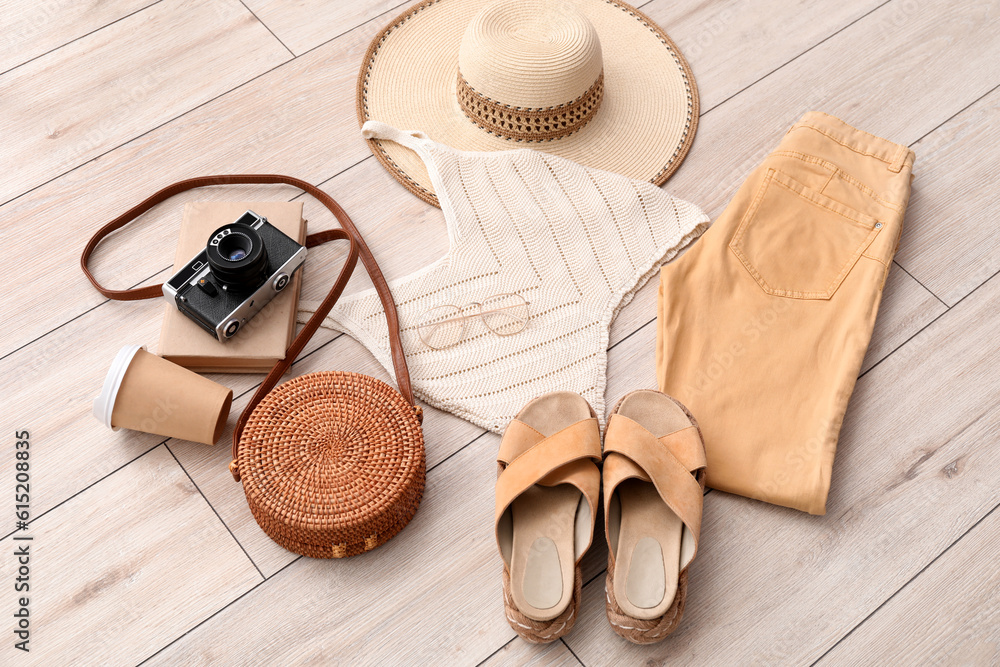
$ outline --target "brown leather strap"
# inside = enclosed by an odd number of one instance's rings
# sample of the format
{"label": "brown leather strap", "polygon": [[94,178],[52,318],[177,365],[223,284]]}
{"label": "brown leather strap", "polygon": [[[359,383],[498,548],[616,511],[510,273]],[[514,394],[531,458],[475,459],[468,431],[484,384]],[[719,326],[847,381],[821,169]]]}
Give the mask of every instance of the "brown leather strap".
{"label": "brown leather strap", "polygon": [[388,323],[390,346],[398,389],[406,400],[416,407],[400,336],[397,310],[386,280],[366,243],[349,217],[334,199],[318,188],[300,179],[283,175],[260,174],[256,175],[222,175],[193,178],[177,182],[159,191],[106,224],[90,239],[81,256],[81,266],[86,277],[103,296],[116,300],[139,300],[162,296],[162,284],[126,290],[113,290],[103,287],[89,270],[88,262],[93,252],[107,235],[123,227],[158,204],[179,193],[199,187],[222,185],[253,184],[285,184],[294,186],[312,195],[332,212],[344,229],[324,231],[309,235],[306,240],[307,247],[312,247],[330,240],[341,239],[350,241],[351,247],[348,258],[334,286],[326,298],[292,343],[283,361],[278,363],[265,379],[241,417],[234,432],[234,459],[239,436],[249,414],[263,396],[271,389],[302,349],[331,309],[346,285],[359,255],[382,302]]}
{"label": "brown leather strap", "polygon": [[252,412],[259,403],[275,386],[320,326],[342,293],[354,270],[358,255],[358,248],[354,237],[345,230],[337,229],[310,235],[306,241],[312,241],[311,245],[315,245],[336,239],[344,239],[350,242],[349,254],[333,287],[326,297],[297,335],[288,349],[284,359],[278,362],[267,375],[239,417],[233,433],[231,472],[239,482],[239,477],[235,465],[238,458],[238,449],[241,435]]}

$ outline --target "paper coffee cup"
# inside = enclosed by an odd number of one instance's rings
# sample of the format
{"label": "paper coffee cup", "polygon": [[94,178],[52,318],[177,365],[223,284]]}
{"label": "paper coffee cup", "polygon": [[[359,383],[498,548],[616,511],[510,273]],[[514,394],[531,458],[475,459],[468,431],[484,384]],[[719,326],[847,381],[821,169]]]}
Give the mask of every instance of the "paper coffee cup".
{"label": "paper coffee cup", "polygon": [[94,400],[93,415],[112,431],[124,428],[212,445],[217,441],[225,427],[231,406],[233,394],[232,390],[149,352],[143,346],[129,345],[120,350],[111,365],[100,395]]}

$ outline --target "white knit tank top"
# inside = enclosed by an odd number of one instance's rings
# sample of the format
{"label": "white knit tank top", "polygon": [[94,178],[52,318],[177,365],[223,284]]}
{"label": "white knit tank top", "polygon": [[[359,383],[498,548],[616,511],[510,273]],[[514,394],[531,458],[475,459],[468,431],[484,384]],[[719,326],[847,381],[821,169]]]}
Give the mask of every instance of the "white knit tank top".
{"label": "white knit tank top", "polygon": [[[550,391],[567,390],[581,393],[603,419],[609,327],[619,310],[660,266],[707,227],[709,219],[697,206],[673,197],[655,186],[530,149],[495,152],[462,152],[432,141],[420,132],[406,132],[371,120],[363,126],[364,137],[395,141],[415,151],[426,164],[446,221],[450,248],[444,256],[416,273],[389,283],[399,311],[402,340],[415,393],[426,403],[466,419],[483,428],[499,433],[530,399]],[[415,327],[428,310],[446,304],[461,306],[503,293],[517,293],[530,303],[528,323],[521,332],[501,338],[476,319],[467,320],[464,340],[447,349],[431,349],[422,342]],[[387,326],[375,289],[342,298],[323,325],[349,334],[367,347],[392,375]],[[301,302],[299,319],[303,321],[315,310],[316,302]]]}

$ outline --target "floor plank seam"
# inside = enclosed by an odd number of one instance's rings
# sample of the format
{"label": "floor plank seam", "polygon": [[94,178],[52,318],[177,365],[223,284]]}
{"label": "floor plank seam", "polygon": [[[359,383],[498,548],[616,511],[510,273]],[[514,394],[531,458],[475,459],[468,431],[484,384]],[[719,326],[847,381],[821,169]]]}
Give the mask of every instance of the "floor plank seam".
{"label": "floor plank seam", "polygon": [[[99,307],[111,301],[111,299],[105,299],[77,315],[18,347],[0,357],[1,361],[21,350],[42,339]],[[128,287],[125,289],[132,289],[139,286],[172,267],[166,267]]]}
{"label": "floor plank seam", "polygon": [[[145,456],[157,448],[166,444],[169,438],[158,443],[94,481],[48,509],[44,511],[28,521],[28,525],[30,525],[89,489],[141,458]],[[0,541],[6,539],[18,531],[14,530],[1,537]]]}
{"label": "floor plank seam", "polygon": [[565,640],[565,638],[561,637],[560,641],[563,645],[577,661],[581,667],[586,667],[582,660],[579,657],[572,649],[569,645]]}
{"label": "floor plank seam", "polygon": [[399,6],[398,5],[341,33],[303,53],[279,64],[250,78],[236,86],[192,107],[184,112],[132,137],[125,141],[47,180],[32,187],[18,195],[0,203],[0,209],[22,197],[86,165],[161,128],[182,118],[196,110],[240,89],[250,83],[275,71],[314,50],[322,47],[378,18]]}
{"label": "floor plank seam", "polygon": [[374,16],[337,35],[314,46],[304,51],[296,57],[300,58],[326,45],[342,36],[371,22],[399,9],[402,6],[410,4],[411,0],[405,0],[405,1],[393,6]]}
{"label": "floor plank seam", "polygon": [[513,637],[477,664],[476,667],[481,667],[495,656],[498,654],[517,639],[517,635]]}
{"label": "floor plank seam", "polygon": [[269,580],[282,572],[303,558],[303,556],[298,556],[291,561],[280,568],[271,575],[248,589],[220,608],[181,634],[137,664],[137,667],[148,662],[152,659],[175,643],[194,631],[199,627],[244,598]]}
{"label": "floor plank seam", "polygon": [[928,136],[932,134],[977,103],[1000,88],[1000,83],[978,97],[961,109],[946,119],[912,143],[908,146],[911,148]]}
{"label": "floor plank seam", "polygon": [[490,431],[484,431],[470,441],[438,462],[427,469],[427,473],[429,473],[470,446],[483,437],[487,435]]}
{"label": "floor plank seam", "polygon": [[266,576],[262,572],[259,567],[227,524],[196,482],[191,474],[186,469],[169,445],[165,443],[165,447],[188,478],[206,503],[209,506],[220,522],[243,552],[260,576],[262,581],[266,580]]}
{"label": "floor plank seam", "polygon": [[894,259],[893,264],[895,265],[935,298],[947,309],[951,307],[919,280]]}
{"label": "floor plank seam", "polygon": [[846,639],[858,628],[871,618],[899,593],[920,576],[932,565],[981,523],[1000,507],[1000,502],[976,521],[957,538],[894,592],[877,607],[853,627],[809,666],[814,667],[839,644]]}
{"label": "floor plank seam", "polygon": [[[322,188],[323,186],[354,168],[374,158],[373,154],[370,153],[360,160],[345,168],[333,175],[316,183],[316,187]],[[289,201],[295,201],[308,195],[304,190],[290,199]]]}
{"label": "floor plank seam", "polygon": [[162,2],[164,0],[156,0],[149,4],[137,9],[114,20],[104,25],[98,27],[84,34],[72,39],[12,67],[0,73],[0,77],[21,67],[77,41],[109,27],[140,12],[144,11]]}
{"label": "floor plank seam", "polygon": [[894,0],[886,0],[874,8],[838,29],[787,61],[767,73],[711,107],[699,115],[703,116],[741,94],[759,83],[816,48],[835,36],[854,25]]}
{"label": "floor plank seam", "polygon": [[293,61],[297,57],[295,53],[281,40],[267,24],[262,21],[252,9],[248,6],[244,0],[240,0],[241,3],[250,14],[269,32],[289,53],[292,57]]}
{"label": "floor plank seam", "polygon": [[869,373],[900,349],[933,324],[953,310],[957,306],[973,294],[1000,274],[999,269],[970,291],[946,310],[941,313],[915,332],[904,341],[870,367],[859,376],[859,379],[863,377]]}

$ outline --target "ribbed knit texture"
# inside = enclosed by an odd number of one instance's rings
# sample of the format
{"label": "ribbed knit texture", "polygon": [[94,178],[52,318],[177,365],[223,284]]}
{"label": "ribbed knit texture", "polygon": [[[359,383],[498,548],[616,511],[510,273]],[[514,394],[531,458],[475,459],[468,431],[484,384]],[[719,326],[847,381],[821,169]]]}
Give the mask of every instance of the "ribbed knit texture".
{"label": "ribbed knit texture", "polygon": [[[710,219],[698,208],[646,182],[582,166],[567,160],[530,149],[482,153],[458,151],[431,141],[418,132],[404,132],[372,120],[364,125],[364,137],[391,140],[417,151],[429,170],[447,225],[451,248],[444,257],[414,274],[389,283],[399,311],[403,343],[415,393],[428,404],[455,414],[498,434],[529,400],[550,391],[565,390],[581,393],[603,418],[609,327],[617,313],[660,266],[705,230]],[[436,351],[423,344],[415,327],[428,310],[446,304],[462,306],[502,293],[517,293],[530,302],[528,326],[514,336],[498,337],[477,318],[467,320],[464,340],[452,347]],[[343,298],[323,325],[349,334],[368,348],[385,368],[392,371],[386,324],[377,295],[373,289]],[[306,320],[317,304],[301,302],[299,320]]]}

